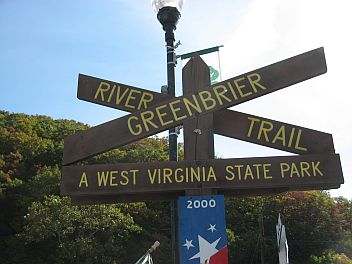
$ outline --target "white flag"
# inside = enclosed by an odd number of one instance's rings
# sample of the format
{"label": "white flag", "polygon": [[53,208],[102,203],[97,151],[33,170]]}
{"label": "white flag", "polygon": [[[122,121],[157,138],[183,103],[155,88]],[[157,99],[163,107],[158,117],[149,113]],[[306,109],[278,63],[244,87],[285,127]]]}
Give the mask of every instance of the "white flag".
{"label": "white flag", "polygon": [[188,59],[194,56],[199,55],[208,66],[210,71],[210,78],[211,84],[214,84],[222,81],[221,72],[220,61],[219,48],[223,47],[222,45],[218,46],[201,50],[181,55],[180,54],[181,60],[184,60],[184,63],[187,63]]}
{"label": "white flag", "polygon": [[288,252],[288,245],[286,235],[285,226],[282,224],[280,214],[279,215],[278,219],[278,223],[276,226],[277,240],[278,250],[279,260],[279,264],[287,264],[289,263]]}
{"label": "white flag", "polygon": [[208,66],[210,71],[210,76],[211,84],[214,84],[222,81],[221,78],[221,72],[219,56],[219,51],[211,53],[202,55],[201,56],[201,57]]}
{"label": "white flag", "polygon": [[153,262],[150,254],[149,251],[139,259],[135,264],[153,264]]}

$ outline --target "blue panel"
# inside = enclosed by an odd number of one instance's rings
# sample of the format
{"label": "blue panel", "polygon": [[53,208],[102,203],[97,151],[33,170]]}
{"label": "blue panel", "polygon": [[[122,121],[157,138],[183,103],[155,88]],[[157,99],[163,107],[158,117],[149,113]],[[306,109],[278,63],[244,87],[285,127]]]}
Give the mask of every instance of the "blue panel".
{"label": "blue panel", "polygon": [[227,261],[227,248],[226,229],[224,203],[224,196],[220,195],[215,195],[211,196],[191,196],[179,197],[178,207],[179,225],[179,241],[180,263],[183,264],[216,263],[215,259],[225,258],[225,253]]}

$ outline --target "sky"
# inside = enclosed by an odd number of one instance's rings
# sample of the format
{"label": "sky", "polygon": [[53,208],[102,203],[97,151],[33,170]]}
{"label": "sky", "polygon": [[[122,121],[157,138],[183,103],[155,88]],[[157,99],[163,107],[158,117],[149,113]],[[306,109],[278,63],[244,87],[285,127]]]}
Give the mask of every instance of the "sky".
{"label": "sky", "polygon": [[[76,96],[78,74],[80,73],[159,92],[161,86],[166,83],[166,50],[164,40],[164,33],[148,0],[59,0],[0,0],[0,109],[10,112],[49,116],[56,119],[72,119],[94,126],[125,115],[125,112],[78,100]],[[341,188],[329,191],[332,196],[343,196],[352,200],[352,124],[350,114],[350,100],[352,85],[350,81],[352,54],[351,16],[352,4],[351,0],[265,0],[222,0],[218,1],[202,0],[188,0],[184,4],[180,21],[175,32],[176,40],[182,43],[175,52],[181,54],[224,44],[219,53],[222,79],[227,79],[319,47],[324,47],[328,70],[325,74],[234,107],[235,110],[332,134],[336,152],[340,154],[345,181]],[[285,152],[215,135],[215,151],[217,156],[223,158],[291,155]],[[181,95],[181,70],[184,63],[179,61],[176,70],[176,95]]]}

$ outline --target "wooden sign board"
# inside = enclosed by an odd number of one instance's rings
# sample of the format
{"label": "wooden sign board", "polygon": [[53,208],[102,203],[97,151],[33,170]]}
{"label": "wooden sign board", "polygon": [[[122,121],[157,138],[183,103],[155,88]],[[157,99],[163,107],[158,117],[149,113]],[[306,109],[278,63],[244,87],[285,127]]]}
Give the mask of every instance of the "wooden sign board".
{"label": "wooden sign board", "polygon": [[[214,112],[213,117],[213,132],[217,134],[265,146],[298,154],[313,154],[334,153],[333,139],[331,134],[273,120],[234,111],[227,109],[222,109]],[[106,80],[80,74],[79,77],[78,94],[78,98],[87,101],[131,112],[133,112],[164,101],[173,97],[167,95],[145,90],[139,88],[116,83]],[[199,129],[204,133],[209,132],[209,128],[202,127],[203,122],[194,120],[190,120],[191,123],[196,123]],[[193,132],[195,127],[189,129],[194,135],[187,138],[193,144],[197,135]],[[114,86],[120,86],[118,93],[111,93]],[[104,87],[105,83],[110,89],[102,91],[100,87]],[[198,144],[205,148],[209,147],[210,144]],[[113,101],[110,96],[112,94],[115,96]],[[183,87],[187,87],[187,83],[183,83]],[[207,117],[200,117],[201,120]],[[115,102],[125,102],[121,104]],[[213,142],[208,138],[208,142]],[[195,153],[190,150],[189,153]],[[185,122],[183,127],[186,128]],[[203,159],[201,156],[197,158]],[[134,96],[139,94],[139,97]]]}
{"label": "wooden sign board", "polygon": [[327,72],[323,47],[259,69],[227,80],[196,92],[196,93],[170,99],[161,103],[133,113],[124,117],[117,119],[78,133],[74,135],[66,137],[64,142],[65,146],[64,150],[63,165],[68,165],[92,156],[135,141],[155,134],[170,128],[181,124],[187,120],[209,113],[236,105],[278,90]]}
{"label": "wooden sign board", "polygon": [[344,182],[339,155],[335,154],[327,155],[308,155],[273,157],[226,159],[222,159],[195,161],[166,162],[99,165],[73,166],[64,166],[62,170],[61,187],[61,194],[76,197],[118,196],[123,202],[124,196],[134,195],[138,201],[138,195],[159,195],[163,192],[170,196],[174,193],[178,195],[186,190],[201,188],[208,188],[217,189],[219,193],[230,193],[234,191],[240,193],[256,193],[262,190],[286,188],[292,190],[311,189],[320,189],[337,187]]}
{"label": "wooden sign board", "polygon": [[146,109],[148,107],[172,98],[170,95],[158,93],[140,88],[135,87],[98,78],[82,74],[79,73],[77,97],[82,100],[113,108],[130,112]]}
{"label": "wooden sign board", "polygon": [[269,147],[298,154],[322,154],[335,153],[332,135],[330,134],[306,128],[251,115],[225,109],[223,109],[214,113],[214,132],[217,134]]}

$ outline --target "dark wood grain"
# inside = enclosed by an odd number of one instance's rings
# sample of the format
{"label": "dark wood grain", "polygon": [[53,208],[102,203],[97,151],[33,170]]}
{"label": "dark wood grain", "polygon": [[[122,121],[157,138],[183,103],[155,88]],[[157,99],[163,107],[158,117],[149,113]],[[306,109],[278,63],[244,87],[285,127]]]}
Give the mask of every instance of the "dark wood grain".
{"label": "dark wood grain", "polygon": [[188,190],[201,188],[210,189],[216,189],[219,193],[236,194],[236,192],[249,195],[272,190],[291,190],[336,188],[344,182],[340,159],[338,154],[329,154],[325,155],[306,155],[250,158],[226,159],[191,161],[143,163],[130,163],[103,165],[67,166],[62,167],[61,190],[61,195],[78,196],[118,195],[122,198],[124,194],[144,197],[147,194],[159,196],[168,193],[172,195]]}
{"label": "dark wood grain", "polygon": [[[184,135],[184,152],[185,160],[193,160],[214,159],[214,147],[213,124],[213,113],[208,113],[192,119],[188,120],[183,123]],[[182,81],[183,93],[184,95],[193,94],[205,87],[210,86],[210,73],[209,68],[201,58],[198,56],[190,59],[182,70]]]}
{"label": "dark wood grain", "polygon": [[[208,113],[190,120],[186,120],[183,124],[184,146],[184,160],[199,160],[214,159],[214,144],[213,121],[213,113]],[[200,56],[195,56],[189,60],[182,70],[182,79],[183,95],[195,93],[205,87],[210,86],[211,83],[210,78],[210,72],[209,68]],[[200,188],[199,189],[189,190],[185,190],[185,195],[205,195],[216,194],[216,190]]]}
{"label": "dark wood grain", "polygon": [[[236,105],[270,93],[327,72],[323,47],[276,63],[239,76],[232,78],[204,89],[194,94],[171,99],[147,108],[147,110],[141,110],[129,115],[103,124],[78,133],[74,135],[66,137],[64,141],[65,146],[64,150],[63,165],[68,165],[112,149],[155,134],[180,124],[199,115],[205,114]],[[163,120],[156,118],[152,120],[153,125],[144,126],[137,134],[133,134],[128,126],[128,121],[142,120],[142,116],[149,118],[156,113],[158,109],[162,109],[164,115]],[[210,97],[211,102],[200,104],[199,111],[193,109],[187,110],[185,106],[185,101],[202,102],[206,96]],[[214,90],[222,87],[224,92],[220,101]],[[178,107],[177,118],[173,119],[174,113],[172,112],[171,105]],[[233,85],[241,86],[234,92]]]}
{"label": "dark wood grain", "polygon": [[327,133],[322,132],[290,124],[273,120],[226,109],[222,109],[214,113],[214,132],[220,135],[245,141],[297,154],[322,154],[335,153],[332,135]]}

